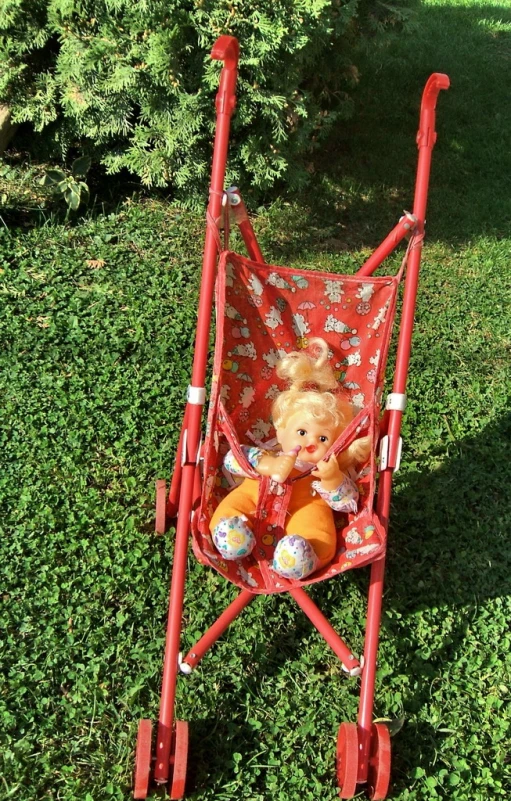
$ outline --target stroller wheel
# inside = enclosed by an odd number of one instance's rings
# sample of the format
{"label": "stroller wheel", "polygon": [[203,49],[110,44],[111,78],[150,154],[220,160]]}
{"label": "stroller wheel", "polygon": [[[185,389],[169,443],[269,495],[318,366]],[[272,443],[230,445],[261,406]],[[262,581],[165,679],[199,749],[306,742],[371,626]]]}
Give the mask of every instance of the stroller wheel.
{"label": "stroller wheel", "polygon": [[337,741],[337,776],[339,787],[339,795],[341,799],[349,799],[353,797],[356,791],[358,771],[358,735],[357,724],[344,722],[340,726]]}
{"label": "stroller wheel", "polygon": [[156,508],[155,531],[158,534],[164,534],[167,529],[167,518],[166,509],[167,497],[166,482],[163,478],[156,481]]}
{"label": "stroller wheel", "polygon": [[384,723],[376,723],[372,726],[368,773],[368,782],[367,789],[369,798],[375,801],[381,801],[386,798],[389,786],[390,779],[391,759],[391,747],[389,730]]}
{"label": "stroller wheel", "polygon": [[146,799],[149,789],[151,758],[152,725],[151,720],[143,719],[139,723],[136,750],[135,776],[134,781],[134,799]]}
{"label": "stroller wheel", "polygon": [[170,782],[170,800],[177,801],[184,797],[187,770],[188,750],[189,735],[188,726],[188,722],[177,720],[175,724],[172,753],[170,759],[172,771]]}

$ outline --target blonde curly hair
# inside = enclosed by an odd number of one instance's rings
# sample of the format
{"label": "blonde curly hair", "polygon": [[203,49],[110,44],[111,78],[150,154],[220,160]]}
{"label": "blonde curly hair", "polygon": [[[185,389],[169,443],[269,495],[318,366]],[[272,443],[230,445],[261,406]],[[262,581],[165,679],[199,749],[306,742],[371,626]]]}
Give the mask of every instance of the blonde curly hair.
{"label": "blonde curly hair", "polygon": [[[282,428],[290,417],[300,411],[318,421],[334,426],[338,435],[345,429],[354,417],[354,408],[347,398],[342,394],[333,370],[328,360],[329,350],[326,341],[321,338],[312,338],[309,342],[310,353],[294,351],[283,357],[277,364],[276,371],[279,378],[287,380],[290,384],[289,388],[278,395],[272,406],[272,418],[276,429]],[[347,450],[338,457],[339,465],[346,468],[351,464],[364,462],[370,452],[370,437],[363,437],[352,443]]]}

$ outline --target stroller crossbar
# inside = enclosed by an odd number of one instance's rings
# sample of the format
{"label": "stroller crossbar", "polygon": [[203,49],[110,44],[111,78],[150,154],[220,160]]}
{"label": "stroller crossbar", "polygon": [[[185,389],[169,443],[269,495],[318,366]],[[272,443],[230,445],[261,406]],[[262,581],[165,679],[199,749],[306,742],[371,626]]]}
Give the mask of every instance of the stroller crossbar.
{"label": "stroller crossbar", "polygon": [[[178,672],[189,674],[233,621],[258,594],[288,592],[331,647],[348,674],[361,677],[358,721],[340,723],[337,744],[337,775],[340,798],[351,798],[363,784],[370,799],[385,799],[390,779],[390,741],[387,726],[372,719],[392,479],[399,462],[401,445],[400,428],[406,404],[406,387],[423,239],[432,150],[436,141],[435,123],[437,95],[450,86],[448,76],[434,72],[423,91],[417,140],[418,160],[413,211],[405,213],[381,244],[353,276],[307,272],[266,264],[238,188],[224,189],[230,122],[235,106],[239,43],[231,36],[221,36],[212,49],[212,58],[223,62],[215,106],[217,112],[193,369],[170,489],[162,479],[156,484],[156,531],[163,534],[177,514],[175,546],[170,592],[159,720],[153,749],[151,720],[141,720],[137,740],[134,798],[146,798],[152,785],[168,784],[170,799],[184,798],[188,753],[188,724],[176,718],[174,710]],[[272,557],[295,479],[286,479],[279,499],[270,479],[257,476],[241,449],[241,441],[265,442],[272,437],[272,424],[263,408],[274,390],[274,361],[280,352],[306,347],[309,338],[318,335],[327,339],[340,383],[359,412],[328,451],[336,454],[356,438],[367,433],[372,442],[371,453],[357,478],[361,498],[356,512],[338,520],[336,555],[331,563],[304,580],[287,580],[272,572]],[[212,543],[209,527],[214,507],[230,488],[222,485],[222,456],[228,446],[249,475],[260,480],[254,554],[227,565]],[[370,565],[364,654],[358,660],[302,587],[365,564]],[[195,556],[241,587],[238,595],[184,657],[179,651],[188,547],[191,534]],[[384,372],[400,279],[405,284],[393,385],[381,415]],[[202,411],[206,400],[205,383],[215,282],[217,306],[215,361],[206,437],[202,443]],[[407,236],[410,240],[398,275],[375,277],[376,270]],[[249,258],[227,251],[230,221],[239,227]],[[379,442],[384,442],[380,464],[376,456]],[[219,236],[223,225],[226,241]]]}

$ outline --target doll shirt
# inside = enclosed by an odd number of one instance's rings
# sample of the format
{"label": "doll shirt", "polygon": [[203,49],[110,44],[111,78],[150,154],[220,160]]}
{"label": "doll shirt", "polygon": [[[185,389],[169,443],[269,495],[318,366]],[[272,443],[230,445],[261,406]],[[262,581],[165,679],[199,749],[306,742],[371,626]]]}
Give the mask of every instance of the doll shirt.
{"label": "doll shirt", "polygon": [[[338,488],[332,491],[322,489],[320,481],[313,481],[311,487],[334,511],[356,513],[358,508],[359,493],[356,484],[349,476],[345,476]],[[262,456],[268,452],[256,446],[241,445],[241,449],[252,467],[256,468]],[[230,449],[224,459],[224,466],[231,474],[244,477],[248,477],[235,458]],[[303,472],[316,465],[296,460],[295,468]]]}
{"label": "doll shirt", "polygon": [[312,483],[312,489],[316,491],[325,502],[335,511],[347,513],[356,513],[358,508],[359,493],[356,484],[349,476],[345,476],[338,488],[336,490],[330,491],[323,489],[319,480]]}
{"label": "doll shirt", "polygon": [[[258,447],[242,445],[241,448],[247,460],[252,467],[256,468],[262,456],[266,454],[266,451]],[[244,471],[235,458],[231,450],[229,450],[224,459],[224,466],[231,474],[244,477],[248,477],[247,473]]]}

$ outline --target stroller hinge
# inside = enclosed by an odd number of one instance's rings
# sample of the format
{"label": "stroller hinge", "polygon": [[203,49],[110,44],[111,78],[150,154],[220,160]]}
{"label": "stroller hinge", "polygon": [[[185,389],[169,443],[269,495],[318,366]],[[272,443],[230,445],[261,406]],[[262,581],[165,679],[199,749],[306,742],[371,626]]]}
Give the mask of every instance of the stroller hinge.
{"label": "stroller hinge", "polygon": [[379,468],[381,472],[390,468],[397,472],[400,466],[402,447],[402,438],[399,437],[395,460],[395,464],[390,464],[390,454],[391,450],[390,445],[390,439],[389,435],[386,435],[380,439],[380,463]]}

